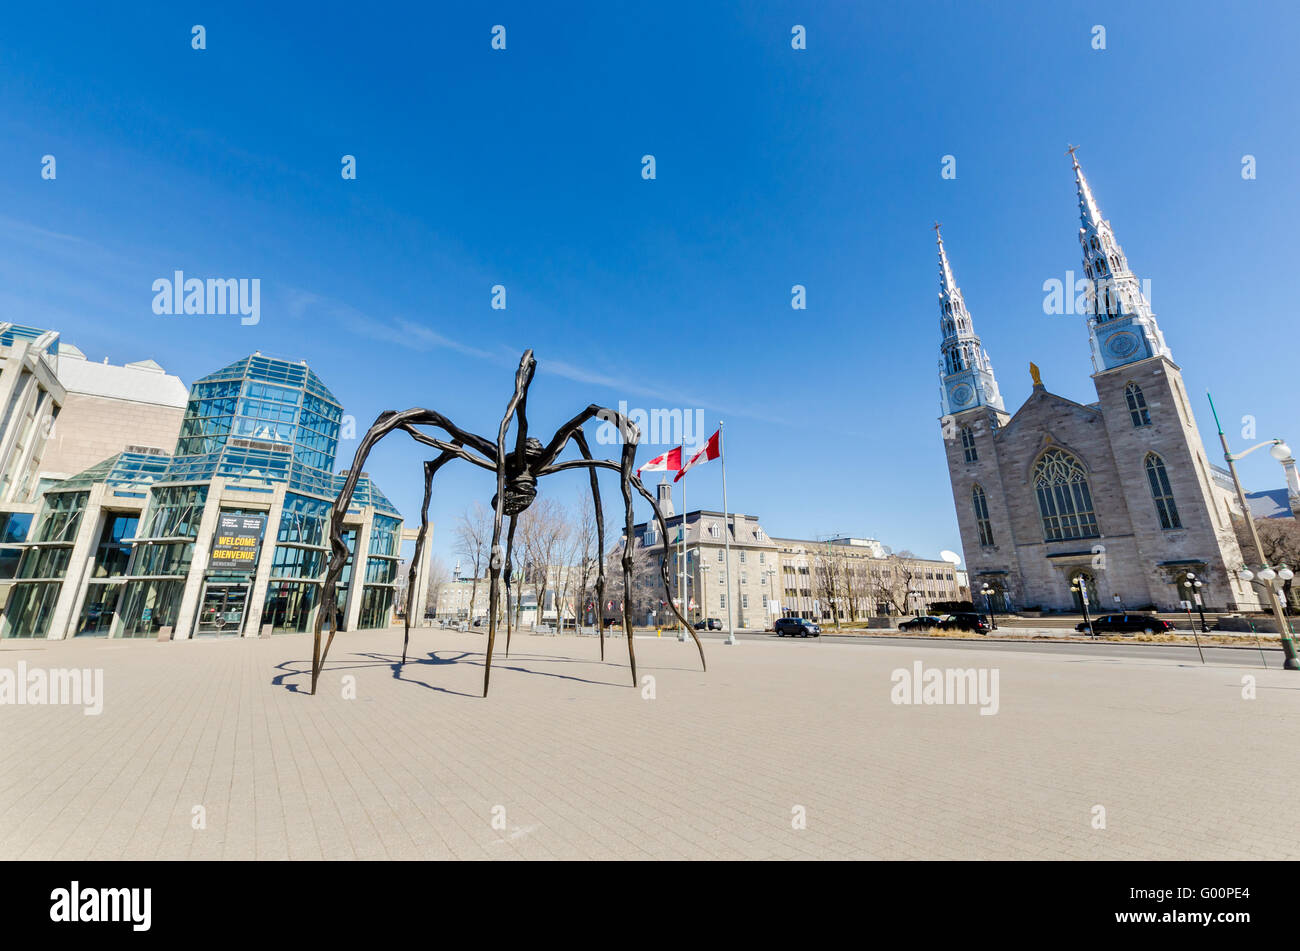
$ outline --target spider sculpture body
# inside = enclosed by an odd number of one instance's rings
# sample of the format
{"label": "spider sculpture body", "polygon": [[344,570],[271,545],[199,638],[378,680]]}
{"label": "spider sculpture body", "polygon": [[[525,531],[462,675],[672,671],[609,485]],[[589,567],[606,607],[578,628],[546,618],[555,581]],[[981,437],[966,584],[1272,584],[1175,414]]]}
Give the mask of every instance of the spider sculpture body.
{"label": "spider sculpture body", "polygon": [[[537,365],[531,349],[523,354],[515,378],[515,388],[494,440],[463,430],[437,412],[421,408],[383,412],[361,439],[350,470],[333,507],[330,529],[331,557],[324,582],[322,604],[315,623],[311,689],[313,695],[338,625],[333,623],[322,651],[322,626],[325,618],[335,618],[337,583],[349,555],[343,536],[343,521],[370,450],[384,437],[402,430],[418,442],[438,450],[438,456],[424,463],[424,491],[421,522],[408,578],[408,592],[416,591],[415,576],[426,539],[433,478],[441,467],[455,458],[495,473],[496,492],[492,500],[494,519],[489,565],[489,613],[483,695],[487,697],[497,623],[499,584],[504,571],[506,604],[509,605],[515,520],[537,499],[539,478],[561,471],[584,469],[588,471],[597,527],[597,564],[596,597],[599,614],[603,614],[605,580],[603,513],[597,478],[598,469],[609,469],[619,473],[625,513],[625,533],[621,561],[623,576],[623,624],[627,641],[633,686],[638,684],[631,618],[633,511],[633,489],[651,504],[662,537],[667,538],[667,526],[658,505],[632,468],[640,435],[636,426],[621,413],[593,404],[571,419],[546,444],[528,435],[527,394]],[[597,418],[615,423],[624,437],[620,461],[593,459],[582,426]],[[697,645],[703,669],[707,669],[701,642],[669,593],[667,559],[660,565],[666,601]],[[556,461],[571,441],[577,445],[581,458]],[[411,610],[406,611],[402,664],[406,663]],[[512,420],[517,424],[513,448],[507,451],[507,436]],[[600,621],[600,654],[604,660],[604,623]],[[509,656],[511,625],[507,611],[507,652]],[[431,435],[418,427],[432,427],[443,435]],[[503,523],[507,521],[504,547],[501,540]]]}

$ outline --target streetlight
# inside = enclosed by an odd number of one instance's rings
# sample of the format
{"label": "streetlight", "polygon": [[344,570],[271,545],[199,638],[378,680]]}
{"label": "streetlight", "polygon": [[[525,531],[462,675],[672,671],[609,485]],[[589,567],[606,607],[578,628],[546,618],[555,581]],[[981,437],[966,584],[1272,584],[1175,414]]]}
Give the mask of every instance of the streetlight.
{"label": "streetlight", "polygon": [[702,558],[700,564],[701,579],[699,591],[697,593],[697,597],[700,607],[701,620],[704,621],[704,628],[706,632],[709,628],[707,617],[707,605],[706,598],[708,573],[711,569],[711,565]]}
{"label": "streetlight", "polygon": [[1074,592],[1079,594],[1082,607],[1084,622],[1087,626],[1089,631],[1089,636],[1095,638],[1095,632],[1088,611],[1089,600],[1086,580],[1081,576],[1076,579],[1071,587]]}
{"label": "streetlight", "polygon": [[[1264,446],[1270,446],[1270,455],[1282,464],[1294,463],[1290,448],[1280,439],[1265,440],[1239,454],[1233,454],[1230,450],[1211,397],[1207,393],[1224,452],[1224,457],[1234,482],[1239,501],[1257,556],[1263,558],[1263,550],[1249,505],[1235,467],[1235,461]],[[1264,582],[1278,627],[1279,635],[1284,653],[1284,669],[1300,671],[1300,659],[1297,655],[1280,601],[1272,582],[1279,572],[1264,564],[1259,573],[1260,580]],[[1247,566],[1240,574],[1243,580],[1250,581],[1256,576]],[[1288,572],[1288,577],[1292,576],[1289,568],[1281,567]]]}
{"label": "streetlight", "polygon": [[984,596],[986,603],[986,610],[990,617],[990,630],[997,630],[996,618],[993,610],[991,606],[991,597],[996,591],[985,581],[980,591]]}
{"label": "streetlight", "polygon": [[1199,589],[1203,588],[1203,581],[1196,579],[1195,573],[1188,571],[1185,576],[1184,585],[1188,590],[1190,596],[1188,600],[1193,600],[1197,607],[1201,622],[1202,628],[1202,632],[1208,633],[1209,629],[1205,619],[1203,608],[1203,604]]}

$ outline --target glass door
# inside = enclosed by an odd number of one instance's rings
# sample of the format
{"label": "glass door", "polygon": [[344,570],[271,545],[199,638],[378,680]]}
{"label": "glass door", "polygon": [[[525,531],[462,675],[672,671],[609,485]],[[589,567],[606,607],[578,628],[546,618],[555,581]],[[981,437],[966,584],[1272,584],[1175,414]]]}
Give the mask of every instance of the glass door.
{"label": "glass door", "polygon": [[248,595],[248,586],[244,584],[215,584],[209,583],[205,589],[197,629],[198,635],[218,635],[237,636],[241,633],[244,613]]}

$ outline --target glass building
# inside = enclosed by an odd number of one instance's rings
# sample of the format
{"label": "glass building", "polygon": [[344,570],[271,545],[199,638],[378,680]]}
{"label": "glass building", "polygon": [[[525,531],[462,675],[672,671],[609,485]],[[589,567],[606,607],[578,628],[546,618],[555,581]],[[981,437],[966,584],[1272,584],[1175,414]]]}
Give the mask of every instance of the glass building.
{"label": "glass building", "polygon": [[[306,364],[254,354],[194,382],[173,454],[131,447],[46,491],[37,514],[0,513],[0,579],[12,583],[0,626],[5,637],[155,637],[169,629],[173,637],[298,632],[314,629],[329,552],[329,518],[346,473],[333,473],[343,416],[340,402]],[[402,526],[400,514],[368,477],[362,474],[343,525],[350,558],[339,583],[338,612],[325,625],[342,629],[387,626],[391,620]]]}

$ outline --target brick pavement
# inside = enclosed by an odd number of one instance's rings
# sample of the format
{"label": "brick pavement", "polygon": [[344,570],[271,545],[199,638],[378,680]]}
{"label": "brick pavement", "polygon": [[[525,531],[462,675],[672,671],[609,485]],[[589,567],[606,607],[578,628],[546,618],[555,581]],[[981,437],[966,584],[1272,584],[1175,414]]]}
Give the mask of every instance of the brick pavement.
{"label": "brick pavement", "polygon": [[[1300,781],[1294,734],[1300,722],[1300,676],[1279,670],[1081,656],[812,641],[705,643],[711,671],[701,674],[693,645],[645,637],[636,640],[642,674],[655,677],[654,700],[631,688],[624,643],[611,639],[602,665],[594,638],[518,636],[510,659],[498,652],[489,699],[480,699],[483,637],[438,629],[413,631],[413,662],[397,675],[400,630],[348,633],[337,639],[317,697],[304,695],[311,638],[285,635],[263,640],[0,642],[0,667],[103,667],[106,705],[99,717],[70,706],[0,706],[0,859],[598,858],[1300,858],[1300,830],[1277,815]],[[997,715],[981,717],[976,706],[892,704],[891,672],[920,660],[928,667],[997,667],[1001,703]],[[1242,675],[1258,677],[1257,699],[1242,699]],[[1091,827],[1097,805],[1106,809],[1106,829]],[[791,827],[796,806],[806,811],[806,829]],[[344,677],[355,677],[355,699],[344,698]]]}

